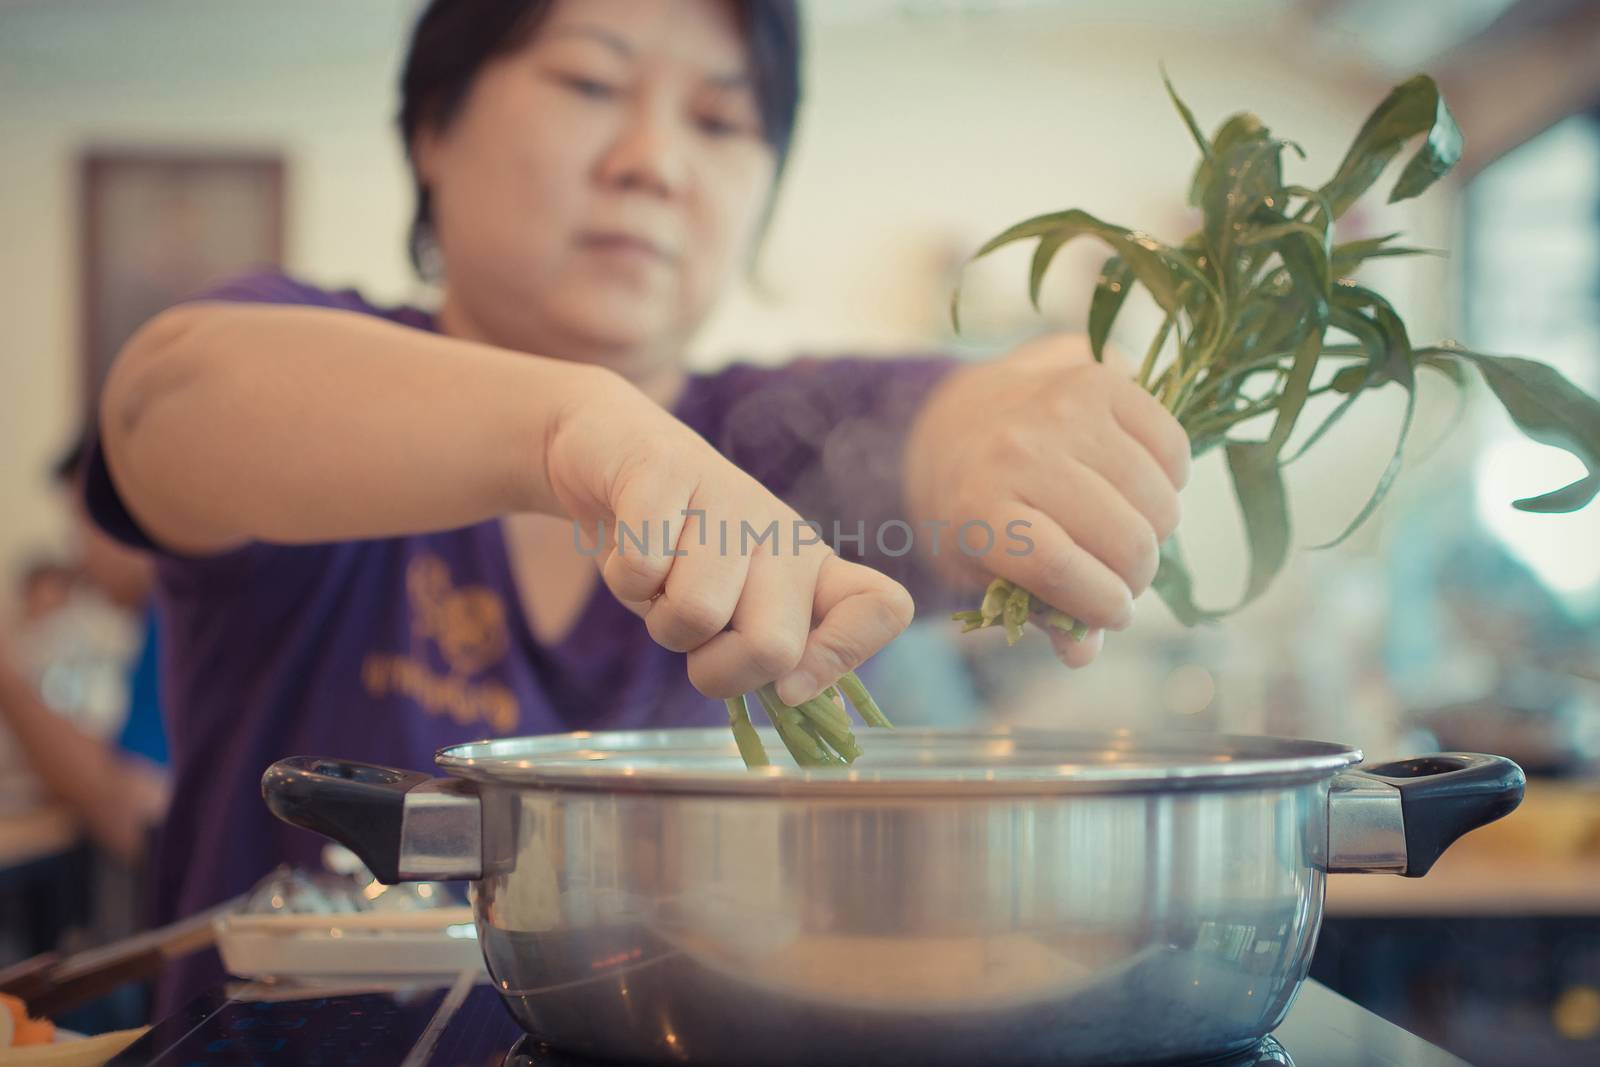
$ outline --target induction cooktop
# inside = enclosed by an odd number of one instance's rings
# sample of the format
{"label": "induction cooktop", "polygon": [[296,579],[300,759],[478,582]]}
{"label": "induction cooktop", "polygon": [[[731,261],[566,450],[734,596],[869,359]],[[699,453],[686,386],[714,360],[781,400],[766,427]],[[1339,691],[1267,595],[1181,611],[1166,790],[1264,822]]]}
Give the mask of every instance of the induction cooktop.
{"label": "induction cooktop", "polygon": [[[462,980],[453,985],[379,991],[319,992],[254,985],[205,993],[159,1023],[109,1063],[108,1067],[450,1067],[604,1067],[603,1063],[548,1048],[521,1030],[490,985]],[[1283,1025],[1254,1049],[1228,1058],[1191,1061],[1209,1067],[1377,1067],[1460,1067],[1464,1062],[1314,982],[1307,982]]]}

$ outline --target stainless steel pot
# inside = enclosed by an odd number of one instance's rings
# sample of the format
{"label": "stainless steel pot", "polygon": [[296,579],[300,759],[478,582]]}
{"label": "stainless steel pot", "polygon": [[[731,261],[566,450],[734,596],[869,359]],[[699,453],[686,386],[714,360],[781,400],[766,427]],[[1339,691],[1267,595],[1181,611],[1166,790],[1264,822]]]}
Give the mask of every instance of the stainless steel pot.
{"label": "stainless steel pot", "polygon": [[725,729],[528,737],[456,746],[436,757],[451,779],[333,760],[294,758],[274,764],[262,781],[266,802],[281,819],[329,835],[357,852],[382,880],[470,879],[484,959],[511,1012],[528,1031],[566,1051],[617,1061],[771,1067],[817,1062],[939,1065],[1120,1064],[1229,1053],[1249,1046],[1281,1022],[1306,974],[1320,923],[1325,873],[1383,871],[1419,877],[1457,836],[1512,811],[1522,798],[1523,772],[1501,756],[1442,754],[1353,772],[1361,753],[1335,744],[1253,737],[906,730],[873,734],[865,756],[849,771],[745,770]]}

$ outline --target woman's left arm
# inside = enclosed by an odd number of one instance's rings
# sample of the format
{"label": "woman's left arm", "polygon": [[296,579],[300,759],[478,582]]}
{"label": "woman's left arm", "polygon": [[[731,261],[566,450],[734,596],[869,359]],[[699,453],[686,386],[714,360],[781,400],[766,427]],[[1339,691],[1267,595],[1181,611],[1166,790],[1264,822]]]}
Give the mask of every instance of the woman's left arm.
{"label": "woman's left arm", "polygon": [[1134,600],[1149,587],[1157,572],[1160,545],[1177,529],[1180,491],[1190,477],[1190,444],[1179,422],[1112,360],[1098,363],[1083,336],[1046,334],[1002,357],[964,367],[939,383],[919,411],[906,440],[903,493],[906,509],[917,524],[942,522],[955,531],[970,525],[956,551],[944,545],[925,560],[952,584],[980,588],[996,575],[1017,584],[1091,629],[1080,641],[1052,630],[1056,655],[1071,667],[1089,663],[1102,645],[1104,630],[1130,626]]}

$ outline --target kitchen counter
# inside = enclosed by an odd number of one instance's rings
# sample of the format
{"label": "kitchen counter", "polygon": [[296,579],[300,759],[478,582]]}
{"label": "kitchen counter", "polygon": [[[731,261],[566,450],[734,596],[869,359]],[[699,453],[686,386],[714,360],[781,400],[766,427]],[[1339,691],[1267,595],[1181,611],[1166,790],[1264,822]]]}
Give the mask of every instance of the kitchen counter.
{"label": "kitchen counter", "polygon": [[1600,783],[1529,780],[1524,801],[1514,814],[1457,840],[1423,879],[1373,875],[1329,877],[1327,884],[1326,912],[1329,917],[1495,915],[1536,916],[1600,916]]}
{"label": "kitchen counter", "polygon": [[1464,851],[1461,855],[1448,854],[1422,879],[1371,875],[1330,877],[1324,913],[1329,917],[1414,916],[1600,916],[1600,859],[1572,860],[1535,856],[1510,859],[1492,853],[1474,854],[1459,843],[1453,848]]}

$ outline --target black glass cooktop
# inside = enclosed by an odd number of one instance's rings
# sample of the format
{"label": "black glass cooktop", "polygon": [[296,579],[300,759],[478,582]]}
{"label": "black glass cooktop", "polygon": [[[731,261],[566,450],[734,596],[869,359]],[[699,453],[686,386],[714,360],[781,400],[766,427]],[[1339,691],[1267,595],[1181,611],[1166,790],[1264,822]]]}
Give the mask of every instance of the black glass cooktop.
{"label": "black glass cooktop", "polygon": [[[545,1048],[523,1034],[490,986],[461,987],[304,996],[252,986],[229,995],[220,991],[200,997],[161,1023],[109,1063],[108,1067],[505,1067],[604,1067]],[[1307,982],[1286,1022],[1251,1053],[1208,1062],[1207,1067],[1378,1067],[1463,1067],[1459,1060],[1313,982]]]}

